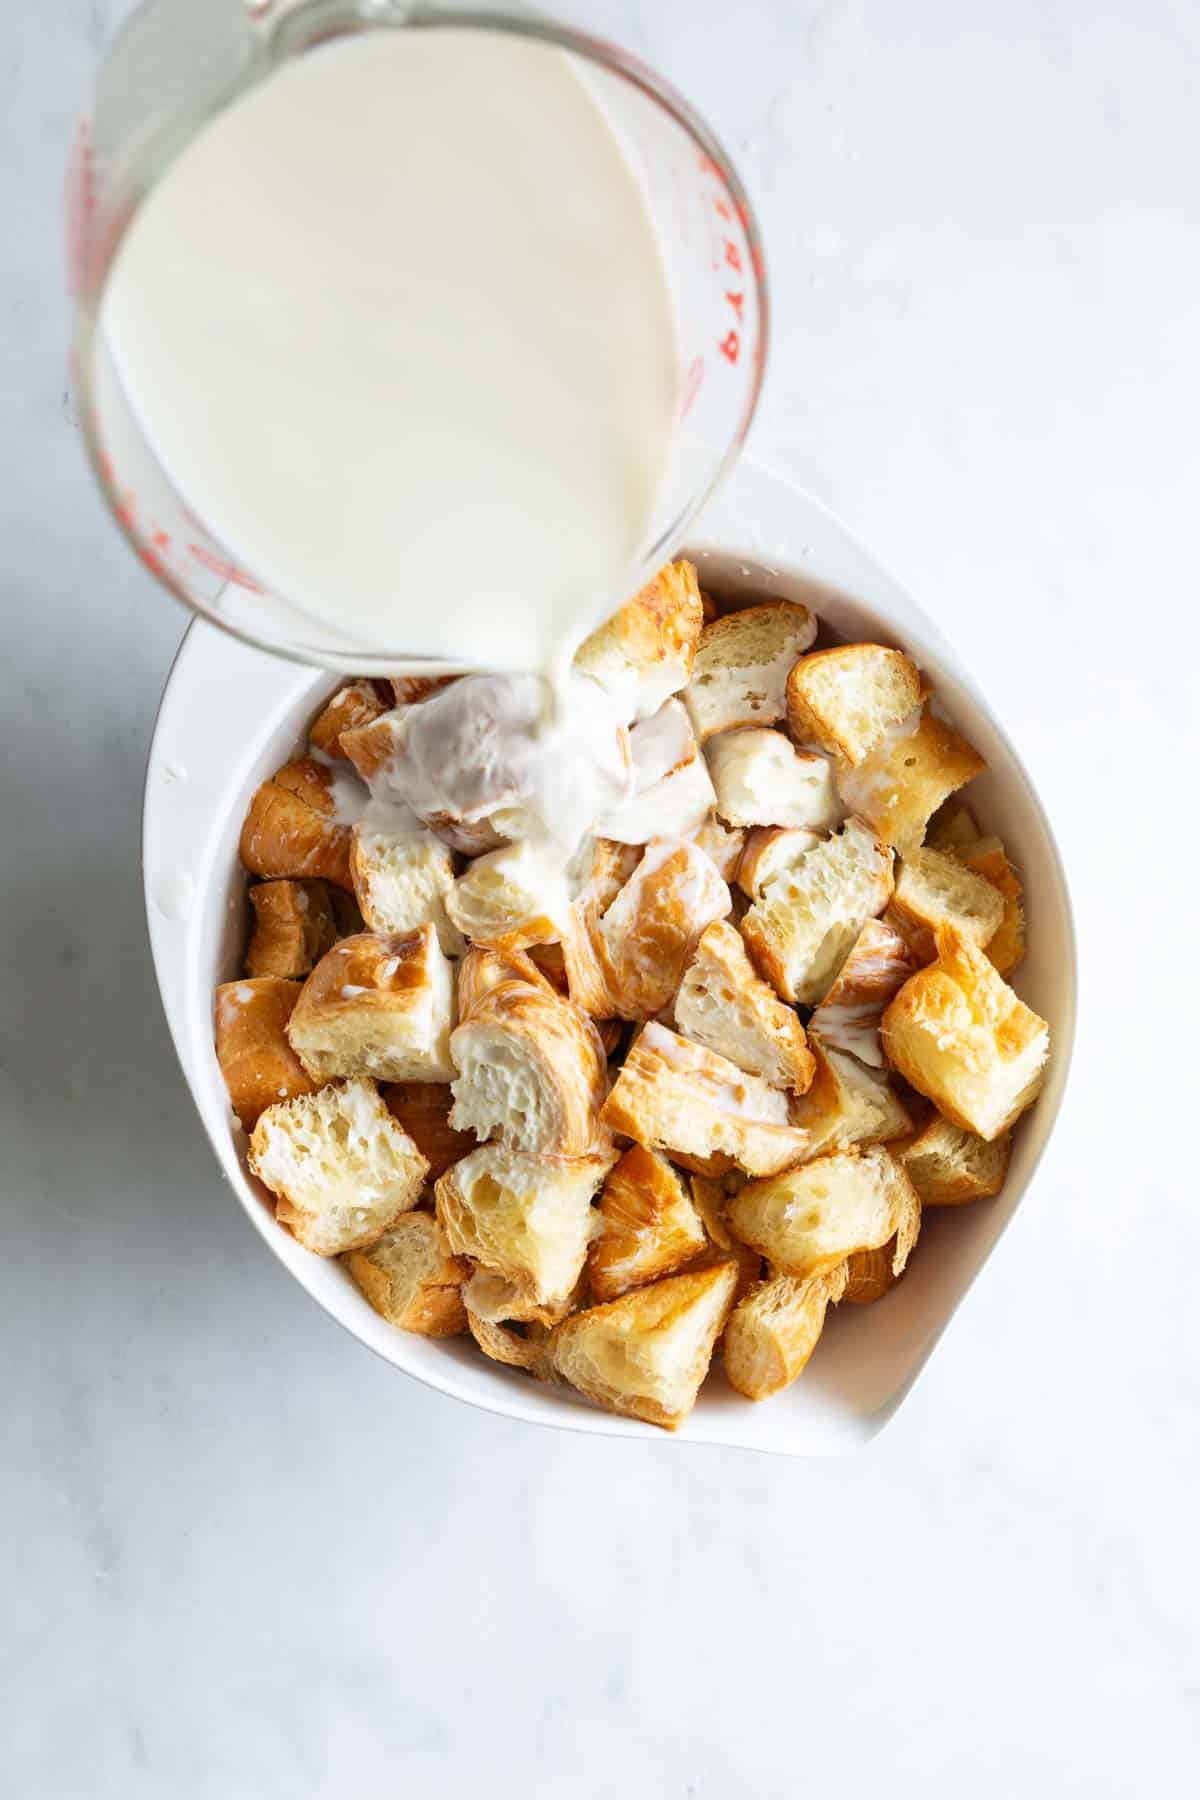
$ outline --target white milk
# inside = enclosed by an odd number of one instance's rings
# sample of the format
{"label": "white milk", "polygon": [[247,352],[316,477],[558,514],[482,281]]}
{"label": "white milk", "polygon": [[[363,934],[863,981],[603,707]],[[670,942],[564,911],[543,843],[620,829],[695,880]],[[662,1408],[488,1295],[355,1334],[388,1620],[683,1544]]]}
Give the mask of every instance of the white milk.
{"label": "white milk", "polygon": [[303,609],[372,648],[453,657],[498,670],[543,670],[628,594],[672,440],[678,366],[673,313],[658,241],[638,182],[597,105],[562,53],[495,33],[445,29],[361,34],[313,50],[240,100],[194,140],[151,193],[118,252],[102,315],[124,384],[162,463],[191,507],[250,571]]}

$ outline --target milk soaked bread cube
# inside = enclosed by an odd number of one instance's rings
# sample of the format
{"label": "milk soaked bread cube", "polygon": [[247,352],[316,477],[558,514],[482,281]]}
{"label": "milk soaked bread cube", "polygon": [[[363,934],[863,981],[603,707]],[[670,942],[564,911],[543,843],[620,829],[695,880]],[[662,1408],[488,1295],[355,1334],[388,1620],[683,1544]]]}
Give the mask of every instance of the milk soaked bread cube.
{"label": "milk soaked bread cube", "polygon": [[792,736],[801,744],[815,744],[850,764],[860,763],[890,728],[908,717],[924,697],[925,689],[919,669],[904,653],[875,644],[848,644],[812,653],[801,659],[789,673],[787,685],[787,719]]}
{"label": "milk soaked bread cube", "polygon": [[276,1196],[276,1216],[306,1248],[323,1257],[373,1245],[400,1215],[416,1206],[424,1187],[429,1166],[414,1143],[389,1113],[373,1081],[351,1080],[270,1106],[261,1114],[251,1136],[248,1159],[250,1169]]}
{"label": "milk soaked bread cube", "polygon": [[411,932],[384,936],[366,933],[336,943],[308,977],[288,1025],[289,1041],[307,1070],[321,1080],[362,1075],[386,1081],[420,1080],[445,1081],[455,1072],[450,1053],[450,1033],[453,1021],[453,979],[451,966],[441,950],[432,924]]}
{"label": "milk soaked bread cube", "polygon": [[754,606],[716,618],[702,630],[685,698],[701,743],[717,734],[743,727],[771,725],[784,718],[786,707],[785,691],[789,671],[815,638],[817,623],[807,606],[780,600]]}
{"label": "milk soaked bread cube", "polygon": [[733,1299],[738,1273],[734,1262],[720,1262],[702,1269],[680,1273],[574,1315],[553,1330],[548,1350],[555,1373],[606,1409],[675,1430],[691,1412]]}
{"label": "milk soaked bread cube", "polygon": [[344,1253],[346,1269],[374,1310],[390,1323],[414,1334],[441,1338],[465,1333],[468,1324],[461,1290],[471,1268],[465,1258],[452,1256],[434,1216],[422,1210],[402,1214],[384,1235],[369,1247]]}
{"label": "milk soaked bread cube", "polygon": [[998,836],[977,839],[959,852],[964,868],[990,883],[1000,895],[1003,909],[1000,924],[985,945],[988,957],[1000,974],[1007,975],[1021,962],[1025,948],[1025,924],[1021,881]]}
{"label": "milk soaked bread cube", "polygon": [[350,825],[338,819],[334,776],[331,768],[311,757],[299,757],[282,767],[253,793],[240,836],[239,854],[242,865],[251,873],[266,878],[323,878],[344,889],[352,889],[350,866]]}
{"label": "milk soaked bread cube", "polygon": [[726,1375],[734,1389],[748,1399],[761,1401],[789,1386],[806,1366],[823,1330],[827,1308],[841,1298],[847,1281],[847,1264],[844,1260],[803,1279],[779,1273],[756,1285],[734,1308],[723,1335],[723,1355]]}
{"label": "milk soaked bread cube", "polygon": [[894,1149],[925,1206],[957,1205],[998,1194],[1003,1187],[1012,1147],[1011,1133],[1006,1132],[991,1143],[935,1114],[920,1132]]}
{"label": "milk soaked bread cube", "polygon": [[473,1130],[481,1140],[497,1135],[513,1150],[570,1158],[589,1156],[606,1137],[600,1128],[600,1109],[607,1091],[607,1060],[593,1024],[580,1010],[545,986],[536,987],[523,980],[501,981],[476,1001],[454,1032],[449,1045],[456,1070],[452,1086],[455,1104],[449,1120],[455,1131]]}
{"label": "milk soaked bread cube", "polygon": [[338,933],[326,883],[315,880],[280,880],[259,882],[248,890],[254,918],[254,929],[246,954],[245,965],[247,976],[276,976],[292,979],[304,978],[324,953],[332,946]]}
{"label": "milk soaked bread cube", "polygon": [[349,761],[341,742],[341,732],[367,725],[391,708],[392,702],[386,683],[366,678],[348,682],[333,695],[314,721],[309,731],[309,742],[315,751],[330,758]]}
{"label": "milk soaked bread cube", "polygon": [[746,829],[729,826],[712,811],[691,835],[692,841],[709,856],[724,881],[731,885],[737,875],[749,835]]}
{"label": "milk soaked bread cube", "polygon": [[884,1049],[890,1063],[951,1122],[991,1143],[998,1139],[1036,1098],[1044,1079],[1049,1051],[1049,1027],[1007,985],[980,948],[947,927],[936,932],[936,960],[905,983],[884,1014],[881,1030]]}
{"label": "milk soaked bread cube", "polygon": [[810,1086],[815,1067],[798,1014],[779,1000],[772,988],[755,973],[737,929],[723,921],[715,921],[702,934],[675,998],[675,1025],[684,1036],[730,1060],[747,1073],[758,1076],[775,1086],[802,1093]]}
{"label": "milk soaked bread cube", "polygon": [[793,1121],[808,1133],[811,1156],[898,1139],[913,1131],[913,1122],[885,1072],[865,1066],[854,1057],[813,1038],[812,1047],[816,1071],[810,1087],[793,1108]]}
{"label": "milk soaked bread cube", "polygon": [[632,1021],[652,1018],[671,1002],[696,942],[709,924],[729,914],[732,896],[709,857],[691,841],[666,840],[649,845],[635,871],[599,920],[598,937],[617,1016]]}
{"label": "milk soaked bread cube", "polygon": [[600,1116],[608,1128],[649,1148],[663,1150],[684,1167],[702,1174],[717,1175],[739,1167],[752,1174],[766,1174],[789,1166],[807,1153],[807,1135],[791,1127],[788,1096],[754,1076],[746,1074],[725,1058],[692,1043],[657,1022],[648,1023],[631,1046]]}
{"label": "milk soaked bread cube", "polygon": [[751,901],[760,898],[767,884],[778,874],[797,865],[805,855],[822,841],[824,834],[810,829],[791,827],[757,827],[747,834],[735,877],[738,887]]}
{"label": "milk soaked bread cube", "polygon": [[612,1155],[556,1160],[511,1150],[499,1143],[485,1144],[448,1170],[435,1185],[436,1216],[451,1250],[512,1283],[516,1292],[535,1307],[555,1308],[566,1302],[578,1281],[596,1221],[590,1200],[613,1161]]}
{"label": "milk soaked bread cube", "polygon": [[946,799],[987,767],[984,759],[960,734],[923,705],[898,724],[891,727],[857,765],[842,765],[838,773],[839,790],[848,809],[866,819],[882,841],[906,855],[921,844],[929,820]]}
{"label": "milk soaked bread cube", "polygon": [[476,1147],[475,1134],[456,1132],[449,1123],[449,1115],[454,1103],[450,1084],[413,1080],[382,1085],[381,1092],[389,1111],[414,1141],[429,1164],[429,1180],[434,1181],[448,1168]]}
{"label": "milk soaked bread cube", "polygon": [[919,965],[902,936],[884,920],[870,919],[863,925],[838,974],[808,1022],[809,1035],[827,1049],[843,1052],[874,1069],[884,1069],[885,1061],[879,1030],[884,1009]]}
{"label": "milk soaked bread cube", "polygon": [[835,1152],[770,1178],[749,1183],[731,1198],[725,1213],[730,1230],[770,1261],[777,1271],[804,1278],[840,1262],[857,1251],[879,1247],[895,1237],[894,1273],[902,1271],[920,1228],[920,1201],[900,1163],[883,1147],[864,1150]]}
{"label": "milk soaked bread cube", "polygon": [[951,926],[962,936],[982,947],[989,945],[1004,919],[1005,903],[1001,892],[982,875],[975,872],[954,855],[929,848],[918,848],[906,854],[897,870],[895,888],[886,913],[887,922],[905,938],[918,962],[928,963],[935,953],[934,938],[938,926]]}
{"label": "milk soaked bread cube", "polygon": [[795,865],[774,876],[742,921],[742,933],[753,961],[783,999],[793,1003],[815,1005],[829,988],[867,919],[882,912],[893,890],[892,853],[859,818],[850,818],[836,835],[820,843]]}
{"label": "milk soaked bread cube", "polygon": [[588,1250],[587,1269],[591,1295],[598,1301],[606,1301],[669,1274],[699,1256],[708,1246],[707,1234],[683,1180],[663,1156],[634,1143],[621,1157],[606,1177],[598,1206],[598,1233]]}
{"label": "milk soaked bread cube", "polygon": [[598,682],[621,705],[628,720],[648,717],[687,685],[704,622],[695,568],[689,561],[681,560],[665,565],[637,595],[587,638],[576,654],[573,666]]}
{"label": "milk soaked bread cube", "polygon": [[317,1085],[302,1066],[288,1041],[286,1027],[301,990],[300,983],[270,975],[220,985],[215,994],[215,1049],[233,1110],[244,1129],[250,1131],[265,1108],[279,1101],[314,1092]]}
{"label": "milk soaked bread cube", "polygon": [[645,844],[656,838],[694,836],[709,817],[715,797],[708,769],[696,743],[689,716],[679,699],[670,699],[652,716],[634,724],[628,734],[634,788],[620,807],[599,819],[596,829],[601,837],[628,844]]}
{"label": "milk soaked bread cube", "polygon": [[506,951],[559,940],[565,924],[570,903],[565,862],[554,853],[525,838],[477,857],[452,885],[445,900],[449,917],[466,939]]}
{"label": "milk soaked bread cube", "polygon": [[820,752],[799,750],[783,733],[766,727],[732,731],[710,739],[705,749],[716,795],[716,811],[729,825],[748,827],[794,827],[823,831],[832,829],[845,817],[830,760]]}
{"label": "milk soaked bread cube", "polygon": [[350,863],[354,891],[366,926],[377,933],[409,932],[427,923],[434,925],[442,949],[449,955],[461,955],[465,946],[462,935],[447,913],[447,901],[456,884],[453,853],[434,833],[419,824],[409,809],[373,801],[353,828]]}

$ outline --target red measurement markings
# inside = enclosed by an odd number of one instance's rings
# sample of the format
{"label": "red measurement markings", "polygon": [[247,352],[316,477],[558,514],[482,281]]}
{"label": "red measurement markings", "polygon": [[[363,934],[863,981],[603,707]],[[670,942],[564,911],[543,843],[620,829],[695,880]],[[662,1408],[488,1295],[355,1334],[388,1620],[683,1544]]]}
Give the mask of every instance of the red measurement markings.
{"label": "red measurement markings", "polygon": [[[727,186],[723,172],[708,154],[700,153],[698,163],[701,174],[717,183],[717,191],[706,191],[704,197],[713,220],[718,222],[712,236],[712,266],[714,271],[731,270],[740,275],[745,271],[744,255],[748,252],[756,277],[762,277],[762,261],[754,245],[746,210],[734,199]],[[724,289],[724,302],[736,324],[730,324],[717,344],[717,351],[733,366],[740,361],[745,323],[746,292],[743,287]],[[730,231],[735,227],[741,227],[747,252]]]}

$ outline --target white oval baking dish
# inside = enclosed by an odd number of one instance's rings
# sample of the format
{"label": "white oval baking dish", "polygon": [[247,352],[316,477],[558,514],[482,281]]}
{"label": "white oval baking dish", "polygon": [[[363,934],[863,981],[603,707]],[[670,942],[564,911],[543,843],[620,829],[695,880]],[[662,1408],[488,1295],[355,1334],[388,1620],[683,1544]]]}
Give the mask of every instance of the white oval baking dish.
{"label": "white oval baking dish", "polygon": [[[996,1200],[927,1213],[921,1243],[905,1278],[880,1304],[833,1313],[809,1368],[789,1391],[757,1406],[734,1395],[716,1367],[679,1438],[788,1454],[840,1453],[872,1437],[895,1412],[1028,1188],[1060,1108],[1071,1054],[1076,1004],[1075,944],[1068,889],[1053,834],[1020,759],[944,637],[894,578],[822,506],[745,460],[710,507],[688,550],[715,589],[805,599],[841,638],[878,638],[906,648],[934,680],[942,708],[986,756],[990,769],[971,786],[970,799],[985,828],[1001,835],[1024,876],[1030,945],[1014,986],[1053,1028],[1053,1059],[1045,1090],[1018,1128],[1006,1188]],[[245,1137],[232,1118],[212,1044],[213,989],[239,972],[246,910],[236,851],[241,820],[253,788],[293,750],[334,678],[266,656],[198,622],[189,629],[165,688],[147,767],[142,861],[151,944],[165,1011],[188,1085],[223,1172],[256,1231],[311,1296],[356,1337],[397,1368],[458,1399],[528,1422],[616,1436],[664,1438],[654,1427],[601,1412],[567,1388],[547,1386],[485,1360],[469,1340],[433,1341],[402,1332],[375,1315],[339,1265],[308,1253],[274,1220],[267,1197],[244,1170]]]}

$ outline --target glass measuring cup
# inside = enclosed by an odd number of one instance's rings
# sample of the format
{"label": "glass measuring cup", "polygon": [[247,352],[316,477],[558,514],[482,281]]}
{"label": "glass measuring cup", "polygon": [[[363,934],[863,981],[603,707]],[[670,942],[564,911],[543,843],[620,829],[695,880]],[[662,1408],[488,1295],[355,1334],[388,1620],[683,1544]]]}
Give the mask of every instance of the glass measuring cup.
{"label": "glass measuring cup", "polygon": [[69,184],[69,242],[77,308],[74,367],[87,449],[107,503],[128,540],[159,581],[192,609],[239,638],[302,662],[357,672],[395,672],[433,665],[409,655],[414,645],[385,644],[370,648],[303,612],[287,594],[272,589],[191,509],[160,462],[122,388],[103,326],[102,296],[117,250],[139,208],[178,154],[223,110],[287,62],[338,36],[354,32],[454,29],[511,33],[566,53],[601,105],[640,179],[659,241],[676,314],[678,419],[670,463],[631,573],[631,592],[667,559],[735,456],[746,434],[760,390],[767,332],[767,300],[761,248],[749,202],[729,161],[701,119],[656,75],[605,42],[509,6],[406,5],[392,0],[147,0],[117,38],[100,72],[91,120],[81,131]]}

